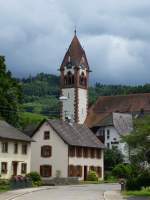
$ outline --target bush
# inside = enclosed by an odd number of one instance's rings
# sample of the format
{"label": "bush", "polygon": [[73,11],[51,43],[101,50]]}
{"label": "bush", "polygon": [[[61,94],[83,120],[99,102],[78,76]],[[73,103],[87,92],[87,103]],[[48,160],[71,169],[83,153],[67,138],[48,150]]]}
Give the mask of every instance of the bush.
{"label": "bush", "polygon": [[131,190],[135,191],[136,190],[140,190],[141,189],[141,185],[139,183],[138,178],[131,178],[127,180],[126,184],[126,188],[127,190]]}
{"label": "bush", "polygon": [[32,182],[33,186],[40,186],[42,183],[41,177],[38,172],[31,172],[25,176],[29,178],[33,181]]}
{"label": "bush", "polygon": [[95,171],[89,171],[87,178],[87,181],[98,181],[98,177]]}
{"label": "bush", "polygon": [[137,177],[135,178],[130,178],[127,180],[126,187],[127,190],[139,190],[143,188],[141,187],[149,187],[150,185],[150,171],[147,171],[147,170],[143,172]]}
{"label": "bush", "polygon": [[135,170],[133,166],[128,164],[128,165],[123,164],[119,164],[115,167],[114,168],[112,171],[112,174],[118,178],[127,178],[134,177],[136,173],[136,168]]}
{"label": "bush", "polygon": [[150,171],[146,170],[145,171],[141,173],[138,177],[138,180],[137,180],[140,186],[143,187],[150,187]]}

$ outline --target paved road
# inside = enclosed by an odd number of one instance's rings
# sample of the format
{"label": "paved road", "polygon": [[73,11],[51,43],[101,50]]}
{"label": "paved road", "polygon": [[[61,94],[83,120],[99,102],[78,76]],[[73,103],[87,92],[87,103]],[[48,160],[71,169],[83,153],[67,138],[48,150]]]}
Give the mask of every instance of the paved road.
{"label": "paved road", "polygon": [[101,184],[99,185],[87,185],[69,186],[62,186],[56,187],[46,190],[39,191],[31,193],[15,198],[17,200],[104,200],[104,191],[113,191],[121,189],[119,185],[109,184]]}

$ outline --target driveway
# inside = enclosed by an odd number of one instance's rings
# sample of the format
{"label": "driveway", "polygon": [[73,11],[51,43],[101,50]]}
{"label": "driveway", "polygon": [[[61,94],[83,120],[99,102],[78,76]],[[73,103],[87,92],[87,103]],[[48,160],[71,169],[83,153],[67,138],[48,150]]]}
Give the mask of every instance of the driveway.
{"label": "driveway", "polygon": [[[104,200],[104,192],[107,191],[116,191],[120,190],[120,186],[117,184],[100,184],[96,185],[87,185],[61,186],[52,187],[38,191],[30,191],[30,192],[14,198],[10,198],[8,199],[15,200]],[[118,199],[114,198],[110,198],[110,200],[120,200]]]}

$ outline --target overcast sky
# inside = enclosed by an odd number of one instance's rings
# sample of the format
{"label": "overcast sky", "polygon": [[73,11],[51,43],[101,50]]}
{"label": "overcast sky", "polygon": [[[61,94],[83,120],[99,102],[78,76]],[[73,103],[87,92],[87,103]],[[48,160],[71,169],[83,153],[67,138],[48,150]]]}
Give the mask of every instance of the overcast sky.
{"label": "overcast sky", "polygon": [[57,70],[61,63],[64,55],[73,37],[75,24],[77,28],[77,34],[86,52],[92,72],[91,75],[91,82],[96,81],[103,83],[120,84],[135,84],[150,83],[150,0],[76,0],[0,0],[0,54],[6,56],[7,64],[9,68],[16,77],[23,77],[40,72],[59,74]]}

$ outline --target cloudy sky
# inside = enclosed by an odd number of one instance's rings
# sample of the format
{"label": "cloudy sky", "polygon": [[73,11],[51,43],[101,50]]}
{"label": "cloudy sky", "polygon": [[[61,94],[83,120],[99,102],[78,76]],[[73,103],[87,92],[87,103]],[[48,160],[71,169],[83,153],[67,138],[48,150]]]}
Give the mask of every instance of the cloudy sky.
{"label": "cloudy sky", "polygon": [[86,52],[92,72],[91,75],[91,82],[96,81],[103,83],[124,84],[141,84],[150,82],[150,0],[74,0],[76,1],[69,0],[0,0],[0,54],[5,55],[9,69],[18,77],[23,77],[40,72],[58,74],[57,70],[69,45],[74,33],[74,28],[76,24],[78,36]]}

